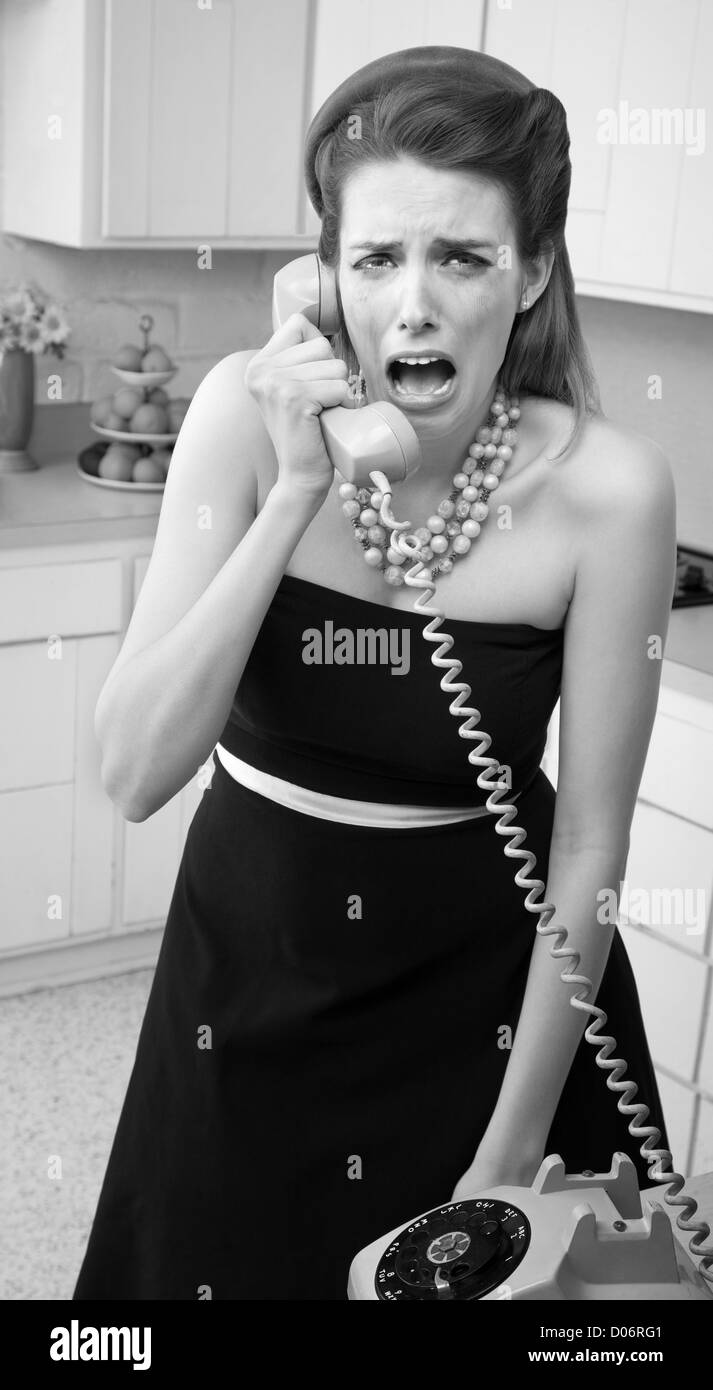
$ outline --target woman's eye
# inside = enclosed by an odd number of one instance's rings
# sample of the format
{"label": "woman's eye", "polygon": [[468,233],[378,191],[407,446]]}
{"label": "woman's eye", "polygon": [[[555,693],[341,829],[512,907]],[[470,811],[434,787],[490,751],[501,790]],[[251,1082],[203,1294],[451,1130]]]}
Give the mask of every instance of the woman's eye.
{"label": "woman's eye", "polygon": [[391,259],[386,254],[377,254],[368,257],[359,262],[354,268],[358,270],[363,269],[367,270],[372,269],[381,269],[382,265]]}
{"label": "woman's eye", "polygon": [[467,265],[486,266],[490,264],[487,260],[469,253],[455,252],[449,255],[446,259],[450,261],[455,260]]}

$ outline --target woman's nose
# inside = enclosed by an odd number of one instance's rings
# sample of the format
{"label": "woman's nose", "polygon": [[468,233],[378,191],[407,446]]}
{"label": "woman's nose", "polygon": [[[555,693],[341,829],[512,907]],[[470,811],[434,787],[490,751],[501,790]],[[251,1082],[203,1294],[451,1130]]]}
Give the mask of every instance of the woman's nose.
{"label": "woman's nose", "polygon": [[437,311],[427,283],[426,275],[418,271],[413,271],[403,275],[398,311],[399,315],[399,326],[407,329],[414,334],[426,327],[437,325]]}

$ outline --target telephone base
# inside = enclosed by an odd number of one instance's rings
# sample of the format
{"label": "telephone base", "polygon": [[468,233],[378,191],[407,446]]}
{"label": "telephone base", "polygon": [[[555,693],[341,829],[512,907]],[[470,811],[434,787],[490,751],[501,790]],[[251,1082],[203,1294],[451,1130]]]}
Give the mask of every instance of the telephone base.
{"label": "telephone base", "polygon": [[640,1195],[635,1166],[627,1154],[615,1152],[609,1174],[567,1175],[560,1155],[545,1157],[531,1187],[501,1187],[432,1209],[367,1246],[351,1262],[347,1295],[349,1300],[406,1301],[472,1300],[618,1301],[709,1300],[713,1292],[677,1240],[664,1204]]}

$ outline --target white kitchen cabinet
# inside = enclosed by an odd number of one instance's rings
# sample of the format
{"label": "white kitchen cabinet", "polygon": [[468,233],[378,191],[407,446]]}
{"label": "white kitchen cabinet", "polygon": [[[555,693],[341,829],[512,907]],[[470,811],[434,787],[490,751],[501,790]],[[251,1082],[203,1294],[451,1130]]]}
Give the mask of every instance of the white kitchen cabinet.
{"label": "white kitchen cabinet", "polygon": [[155,960],[189,824],[203,794],[198,776],[147,822],[127,823],[101,785],[101,756],[94,730],[94,715],[100,691],[116,658],[149,561],[152,537],[143,540],[63,547],[39,546],[15,559],[11,552],[0,553],[0,844],[0,994],[150,964]]}
{"label": "white kitchen cabinet", "polygon": [[[502,6],[487,0],[485,50],[521,69],[536,82],[557,94],[567,110],[573,171],[566,237],[578,293],[713,313],[713,156],[708,138],[697,153],[695,114],[709,106],[711,65],[713,61],[713,12],[706,0],[683,0],[674,7],[666,0],[528,0],[527,5]],[[662,122],[660,140],[634,143],[637,107],[653,120],[656,112],[689,113],[691,154],[684,141],[673,143]],[[601,143],[601,114],[608,109],[617,114],[616,143]]]}
{"label": "white kitchen cabinet", "polygon": [[[670,290],[695,297],[712,294],[711,281],[713,262],[713,158],[709,129],[703,153],[684,157],[681,161],[670,282]],[[713,63],[713,6],[701,0],[695,42],[692,81],[687,101],[694,112],[703,110],[709,122],[710,117]]]}
{"label": "white kitchen cabinet", "polygon": [[5,6],[4,230],[70,246],[153,245],[300,245],[301,155],[311,0],[259,0],[216,0],[200,8],[194,0],[47,0],[41,4]]}
{"label": "white kitchen cabinet", "polygon": [[[71,883],[73,786],[69,783],[0,792],[0,840],[2,847],[0,866],[0,954],[18,947],[24,949],[69,938],[71,930]],[[2,973],[2,960],[0,955],[0,977]]]}
{"label": "white kitchen cabinet", "polygon": [[91,737],[90,714],[116,650],[111,633],[119,626],[121,609],[121,567],[116,561],[99,561],[71,564],[52,563],[11,566],[0,570],[0,835],[2,844],[0,950],[26,949],[86,932],[110,931],[112,918],[113,813],[101,789],[98,750]]}
{"label": "white kitchen cabinet", "polygon": [[[619,142],[611,147],[611,177],[600,252],[599,276],[603,281],[663,291],[669,289],[679,179],[685,164],[700,173],[705,166],[705,154],[689,155],[680,143],[632,143],[633,126],[631,120],[622,124],[629,138],[623,142],[621,124]],[[688,106],[700,0],[684,0],[676,5],[675,24],[668,0],[629,0],[619,74],[619,98],[628,103],[629,113],[640,107],[648,113],[661,108],[682,109]],[[698,293],[713,293],[713,278],[707,276]]]}
{"label": "white kitchen cabinet", "polygon": [[[578,293],[713,313],[713,152],[697,116],[707,112],[713,56],[713,7],[705,0],[657,0],[534,0],[510,6],[491,0],[314,0],[210,0],[45,0],[4,6],[4,230],[69,246],[314,247],[320,226],[303,189],[302,157],[305,128],[323,101],[345,77],[377,56],[403,48],[447,44],[492,53],[557,94],[567,110],[573,170],[566,238]],[[636,144],[636,109],[653,120],[664,114],[661,139]],[[601,140],[603,112],[617,116],[616,143]],[[672,140],[665,113],[679,113],[691,126]]]}

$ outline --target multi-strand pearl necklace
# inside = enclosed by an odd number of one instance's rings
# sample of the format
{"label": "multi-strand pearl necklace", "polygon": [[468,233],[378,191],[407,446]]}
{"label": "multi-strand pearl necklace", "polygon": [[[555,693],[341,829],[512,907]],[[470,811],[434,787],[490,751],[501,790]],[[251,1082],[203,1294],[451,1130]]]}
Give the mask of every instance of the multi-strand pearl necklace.
{"label": "multi-strand pearl necklace", "polygon": [[431,580],[452,572],[455,561],[467,554],[489,512],[488,497],[497,489],[503,470],[511,458],[517,441],[515,422],[520,418],[519,397],[510,398],[499,384],[489,410],[495,422],[480,428],[461,468],[453,477],[453,491],[439,503],[435,514],[430,515],[425,525],[412,532],[408,530],[409,522],[397,522],[390,508],[391,488],[385,474],[379,473],[376,486],[358,488],[354,483],[343,483],[339,488],[343,513],[353,523],[355,539],[363,547],[365,563],[381,570],[388,585],[399,586],[405,583],[402,567],[406,561],[427,563],[437,556],[441,556],[431,570]]}

